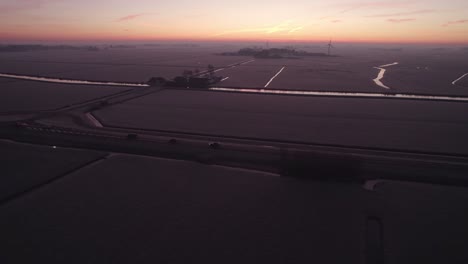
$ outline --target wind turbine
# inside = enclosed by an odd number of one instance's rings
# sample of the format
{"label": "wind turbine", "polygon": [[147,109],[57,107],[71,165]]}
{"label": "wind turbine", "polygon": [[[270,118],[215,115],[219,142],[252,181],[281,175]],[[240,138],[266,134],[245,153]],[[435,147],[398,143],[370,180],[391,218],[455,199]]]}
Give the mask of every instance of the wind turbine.
{"label": "wind turbine", "polygon": [[332,41],[331,38],[328,44],[327,43],[328,49],[328,56],[332,55],[331,54],[331,49],[334,48],[336,48],[332,45]]}

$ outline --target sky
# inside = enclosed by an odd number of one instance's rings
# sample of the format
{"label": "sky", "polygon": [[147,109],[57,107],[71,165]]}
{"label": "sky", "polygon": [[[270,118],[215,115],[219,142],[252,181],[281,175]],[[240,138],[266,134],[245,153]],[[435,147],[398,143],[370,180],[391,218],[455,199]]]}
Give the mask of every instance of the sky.
{"label": "sky", "polygon": [[323,41],[331,38],[336,41],[349,42],[409,43],[447,43],[468,44],[468,0],[376,0],[330,0],[324,1],[302,0],[239,0],[235,1],[193,0],[22,0],[0,0],[0,41],[140,41],[163,40],[193,40],[208,41],[212,40],[267,41]]}

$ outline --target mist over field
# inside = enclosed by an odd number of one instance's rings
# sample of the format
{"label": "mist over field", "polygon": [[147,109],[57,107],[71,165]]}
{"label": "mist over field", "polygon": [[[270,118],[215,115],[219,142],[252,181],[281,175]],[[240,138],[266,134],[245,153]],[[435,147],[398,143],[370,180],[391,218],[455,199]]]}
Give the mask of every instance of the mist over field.
{"label": "mist over field", "polygon": [[254,264],[351,263],[361,264],[468,263],[468,0],[333,0],[321,1],[299,0],[278,1],[146,0],[0,0],[0,263],[151,263]]}

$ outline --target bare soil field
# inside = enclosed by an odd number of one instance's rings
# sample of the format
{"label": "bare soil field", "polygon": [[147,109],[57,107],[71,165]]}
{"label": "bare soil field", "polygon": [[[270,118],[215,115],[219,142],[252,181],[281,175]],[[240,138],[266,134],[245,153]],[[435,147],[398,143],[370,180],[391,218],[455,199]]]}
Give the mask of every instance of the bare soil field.
{"label": "bare soil field", "polygon": [[164,91],[95,112],[98,119],[106,126],[198,133],[202,134],[316,143],[355,146],[372,147],[448,153],[468,154],[468,141],[466,137],[468,126],[466,120],[468,109],[464,103],[403,100],[311,97],[245,94],[175,90]]}
{"label": "bare soil field", "polygon": [[457,86],[460,86],[462,90],[464,88],[468,90],[468,75],[465,76],[465,77],[455,84],[457,84]]}
{"label": "bare soil field", "polygon": [[152,77],[158,77],[171,78],[181,75],[183,71],[187,69],[186,67],[153,66],[141,65],[133,65],[131,66],[107,66],[96,68],[63,73],[58,75],[60,78],[71,79],[95,81],[108,81],[121,82],[144,83],[148,81]]}
{"label": "bare soil field", "polygon": [[14,79],[4,78],[0,78],[0,84],[4,84],[9,83],[16,82],[19,80]]}
{"label": "bare soil field", "polygon": [[24,52],[8,52],[0,53],[0,72],[22,75],[27,75],[62,78],[100,81],[131,82],[146,82],[152,77],[159,77],[172,78],[181,74],[185,70],[206,70],[209,63],[219,68],[242,62],[249,58],[241,57],[235,57],[219,56],[215,54],[216,49],[201,49],[161,48],[129,48],[127,49],[115,49],[96,51],[46,51]]}
{"label": "bare soil field", "polygon": [[[109,65],[116,64],[134,64],[135,62],[144,63],[154,61],[160,61],[166,59],[172,59],[178,54],[175,52],[168,52],[165,50],[160,50],[148,49],[140,48],[136,49],[114,49],[95,51],[86,51],[80,50],[76,51],[70,50],[38,51],[24,52],[8,52],[0,53],[0,57],[2,61],[15,61],[38,62],[48,62],[71,63],[105,64]],[[180,58],[182,58],[187,54],[179,54]]]}
{"label": "bare soil field", "polygon": [[326,66],[322,65],[308,66],[286,66],[285,70],[277,77],[270,87],[271,89],[298,90],[329,91],[336,91],[353,92],[357,91],[362,92],[376,92],[377,88],[372,80],[376,75],[378,71],[375,69],[365,66],[364,67],[358,64],[354,65],[346,65],[343,64],[335,66]]}
{"label": "bare soil field", "polygon": [[62,74],[72,72],[78,72],[86,70],[92,70],[100,68],[105,67],[105,66],[93,64],[83,64],[61,63],[38,62],[16,61],[0,61],[0,72],[4,73],[22,75],[40,76],[49,77],[54,77],[59,78],[65,75]]}
{"label": "bare soil field", "polygon": [[[361,184],[302,180],[197,163],[119,154],[115,154],[103,160],[68,174],[61,178],[3,205],[0,214],[0,231],[3,243],[0,259],[4,263],[29,263],[39,259],[52,259],[54,263],[108,263],[190,263],[195,260],[199,263],[301,263],[307,259],[326,259],[332,263],[360,263],[363,258],[361,241],[365,227],[363,223],[376,208],[393,213],[385,215],[384,241],[391,263],[409,263],[407,251],[415,252],[421,263],[431,263],[431,259],[445,260],[444,246],[434,242],[433,237],[444,238],[448,236],[455,241],[463,241],[466,236],[465,217],[457,217],[466,209],[467,191],[459,187],[391,181],[381,184],[372,191],[365,190]],[[37,169],[35,175],[50,166],[49,175],[53,174],[68,155],[59,156],[51,162],[35,150],[27,151],[28,159],[15,153],[12,165],[20,163],[20,171],[2,175],[21,178],[31,175],[30,170]],[[450,253],[456,256],[465,249],[463,243],[451,242]],[[428,250],[434,250],[436,255],[427,256]],[[180,254],[180,248],[184,248],[184,254]]]}
{"label": "bare soil field", "polygon": [[18,81],[2,83],[1,82],[9,79],[0,78],[0,108],[0,112],[33,111],[51,110],[78,103],[129,90],[130,88],[126,87],[122,88],[118,87],[93,86],[77,85],[55,84],[30,81]]}
{"label": "bare soil field", "polygon": [[390,86],[392,91],[396,92],[411,93],[433,94],[444,95],[442,94],[459,95],[468,95],[468,91],[453,85],[452,82],[464,74],[468,72],[468,56],[463,56],[463,53],[431,54],[430,53],[421,55],[405,56],[400,59],[400,64],[395,66],[389,67],[385,77],[383,81]]}
{"label": "bare soil field", "polygon": [[377,75],[378,71],[374,69],[371,62],[359,62],[346,57],[307,57],[300,59],[257,59],[253,62],[231,70],[223,71],[219,73],[225,77],[229,77],[229,79],[218,86],[252,88],[262,88],[282,67],[286,68],[271,83],[268,88],[272,89],[295,90],[334,91],[366,91],[375,92],[375,85],[372,80]]}
{"label": "bare soil field", "polygon": [[236,57],[220,56],[216,55],[220,50],[209,48],[200,49],[186,48],[148,48],[138,47],[140,48],[114,49],[95,51],[73,51],[67,50],[19,52],[6,52],[0,53],[0,61],[5,62],[39,62],[81,64],[99,64],[112,66],[113,65],[157,65],[162,66],[166,65],[173,66],[184,66],[197,67],[201,65],[205,68],[209,63],[218,66],[225,66],[232,63],[245,60],[243,57]]}
{"label": "bare soil field", "polygon": [[183,58],[177,58],[166,61],[159,65],[164,66],[174,66],[192,68],[198,68],[201,70],[206,70],[207,65],[211,64],[217,68],[225,67],[229,65],[246,61],[252,59],[248,57],[238,56],[221,56],[210,53],[204,53],[197,55],[188,55]]}
{"label": "bare soil field", "polygon": [[[456,88],[451,83],[457,78],[468,71],[468,55],[455,49],[439,52],[429,49],[403,51],[398,50],[347,49],[339,51],[340,55],[336,57],[307,57],[299,59],[258,59],[253,63],[245,66],[267,68],[273,66],[280,67],[285,66],[285,70],[272,82],[269,88],[278,89],[360,92],[407,93],[446,95],[468,95],[465,91]],[[240,76],[229,76],[229,72],[222,72],[225,76],[230,78],[225,85],[233,83],[240,87],[248,88],[247,82],[257,70],[253,70]],[[377,77],[379,70],[375,67],[397,62],[396,66],[387,67],[382,82],[391,88],[387,90],[375,84],[373,80]],[[239,67],[238,71],[245,70]]]}
{"label": "bare soil field", "polygon": [[[295,180],[252,172],[180,161],[122,155],[115,155],[99,163],[76,172],[26,197],[14,201],[0,211],[0,230],[3,239],[7,240],[0,255],[3,262],[30,262],[31,258],[65,260],[74,255],[73,263],[82,263],[92,259],[99,263],[111,260],[116,263],[144,263],[150,260],[157,262],[186,263],[196,260],[202,263],[218,263],[265,262],[272,263],[297,262],[302,259],[321,258],[334,262],[360,259],[360,244],[352,242],[360,235],[365,205],[363,198],[372,195],[360,186],[353,184],[330,184]],[[311,245],[326,245],[327,250],[318,252],[309,250]],[[326,218],[330,225],[323,226],[322,220]],[[336,232],[340,234],[340,241],[335,240]],[[149,245],[159,250],[147,250]],[[15,254],[20,247],[22,254]],[[180,254],[180,248],[184,248],[184,254]],[[72,235],[73,239],[63,239]],[[339,250],[341,254],[331,254]]]}
{"label": "bare soil field", "polygon": [[233,68],[224,70],[217,73],[217,75],[230,78],[225,81],[215,86],[223,87],[240,87],[263,88],[268,82],[283,66],[277,65],[258,65],[259,61],[255,61],[250,63]]}
{"label": "bare soil field", "polygon": [[2,176],[0,179],[0,201],[12,195],[26,191],[31,188],[49,181],[55,178],[60,177],[78,167],[104,156],[104,154],[96,151],[88,151],[59,148],[54,148],[51,146],[39,146],[27,144],[16,143],[8,141],[0,140],[0,172]]}

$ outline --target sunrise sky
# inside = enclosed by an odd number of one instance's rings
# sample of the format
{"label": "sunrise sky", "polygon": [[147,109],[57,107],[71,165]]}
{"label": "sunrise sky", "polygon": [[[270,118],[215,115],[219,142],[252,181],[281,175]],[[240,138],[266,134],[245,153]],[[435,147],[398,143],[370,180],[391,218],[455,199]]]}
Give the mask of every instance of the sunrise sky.
{"label": "sunrise sky", "polygon": [[252,0],[223,1],[205,0],[174,0],[170,1],[138,0],[0,0],[0,41],[33,41],[114,40],[118,41],[159,40],[238,40],[301,41],[321,41],[332,38],[338,41],[359,42],[468,43],[468,0],[421,0],[389,1],[333,0],[323,1],[301,0],[266,1]]}

